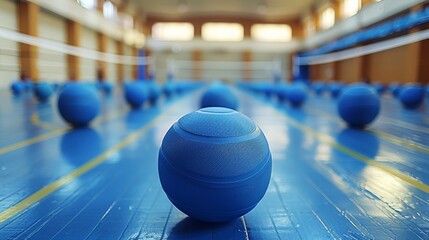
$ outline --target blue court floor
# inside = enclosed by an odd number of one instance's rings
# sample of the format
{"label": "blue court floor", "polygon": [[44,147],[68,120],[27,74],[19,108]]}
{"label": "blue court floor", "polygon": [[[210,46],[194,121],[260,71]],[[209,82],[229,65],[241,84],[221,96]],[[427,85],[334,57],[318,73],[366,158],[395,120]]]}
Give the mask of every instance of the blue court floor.
{"label": "blue court floor", "polygon": [[311,96],[303,109],[294,109],[273,100],[234,89],[240,100],[240,111],[252,118],[261,128],[269,142],[273,158],[273,174],[267,193],[255,209],[243,217],[234,221],[220,224],[203,223],[192,220],[172,206],[160,186],[157,168],[158,149],[168,128],[183,115],[198,108],[201,89],[191,93],[161,100],[156,106],[147,106],[140,110],[129,110],[119,93],[109,96],[102,96],[103,112],[89,128],[71,130],[60,118],[56,109],[56,98],[45,104],[38,104],[29,93],[16,98],[6,91],[0,92],[0,239],[248,239],[429,239],[429,105],[414,111],[403,109],[396,100],[387,95],[382,98],[382,112],[377,121],[364,131],[347,128],[337,116],[335,100],[327,96]]}

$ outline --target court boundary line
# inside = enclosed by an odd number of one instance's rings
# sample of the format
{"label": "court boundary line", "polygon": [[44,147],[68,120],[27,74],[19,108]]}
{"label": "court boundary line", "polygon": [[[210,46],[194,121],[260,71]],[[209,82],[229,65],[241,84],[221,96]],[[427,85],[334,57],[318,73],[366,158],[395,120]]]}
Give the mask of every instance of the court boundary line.
{"label": "court boundary line", "polygon": [[[388,133],[374,129],[370,128],[365,131],[367,132],[374,135],[379,137],[393,144],[395,144],[402,147],[406,147],[426,154],[429,154],[429,148],[420,144],[420,143],[408,141],[400,138]],[[330,121],[337,123],[339,123],[345,126],[345,125],[339,118],[333,117],[319,110],[306,106],[303,108],[317,115],[322,115],[322,117]]]}
{"label": "court boundary line", "polygon": [[[368,166],[372,166],[385,172],[405,182],[411,186],[415,188],[424,192],[429,193],[429,186],[422,182],[399,171],[363,155],[339,143],[327,135],[318,133],[312,129],[302,124],[286,115],[286,113],[279,110],[275,107],[271,105],[267,105],[283,115],[279,117],[284,119],[288,123],[292,126],[311,136],[321,142],[327,143],[332,147],[350,156],[355,159],[367,164]],[[264,104],[267,103],[261,99],[257,97],[255,98]],[[246,94],[250,95],[248,92],[242,91]]]}
{"label": "court boundary line", "polygon": [[166,113],[172,108],[177,107],[178,103],[188,98],[185,97],[175,104],[166,109],[159,115],[151,120],[138,130],[130,134],[121,141],[78,168],[45,186],[19,202],[9,207],[0,213],[0,224],[8,220],[27,209],[46,197],[75,180],[79,177],[87,173],[106,161],[107,161],[109,156],[121,150],[128,145],[136,141],[159,121],[167,116]]}
{"label": "court boundary line", "polygon": [[[73,129],[73,128],[69,126],[65,127],[59,127],[55,128],[49,123],[42,121],[38,118],[38,114],[35,117],[33,113],[31,121],[35,124],[33,121],[37,121],[38,125],[35,126],[40,126],[43,128],[48,127],[53,130],[46,133],[41,134],[37,136],[25,139],[16,143],[13,143],[7,146],[0,148],[0,155],[25,147],[35,144],[54,137],[59,136]],[[95,126],[105,121],[111,120],[124,114],[128,111],[126,110],[121,110],[105,117],[101,116],[96,119],[90,126]]]}

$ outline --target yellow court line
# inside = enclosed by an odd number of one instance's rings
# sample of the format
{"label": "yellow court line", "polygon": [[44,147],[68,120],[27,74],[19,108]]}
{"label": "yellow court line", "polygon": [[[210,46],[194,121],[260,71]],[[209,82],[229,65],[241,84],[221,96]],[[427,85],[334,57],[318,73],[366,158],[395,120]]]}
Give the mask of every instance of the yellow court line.
{"label": "yellow court line", "polygon": [[[55,128],[50,124],[42,121],[37,117],[34,117],[35,119],[31,121],[38,121],[38,124],[45,124],[54,130],[44,134],[31,138],[22,141],[2,148],[0,148],[0,155],[4,154],[8,152],[16,150],[20,148],[24,147],[43,141],[53,137],[59,136],[63,134],[72,129],[71,127]],[[122,111],[109,115],[105,117],[101,117],[94,121],[93,125],[100,124],[101,122],[109,120],[122,115],[126,112],[128,112],[126,110],[122,110]],[[34,114],[32,117],[33,118]]]}
{"label": "yellow court line", "polygon": [[55,191],[71,182],[80,176],[86,173],[102,163],[107,160],[109,156],[120,150],[129,144],[137,140],[142,135],[152,127],[161,117],[160,115],[149,123],[139,130],[131,134],[125,139],[108,150],[99,155],[82,166],[78,168],[72,172],[62,177],[48,185],[39,190],[15,205],[11,207],[0,213],[0,223],[4,222],[42,199]]}
{"label": "yellow court line", "polygon": [[17,143],[1,148],[0,149],[0,155],[12,151],[16,150],[20,148],[28,146],[47,139],[58,136],[62,134],[63,134],[69,130],[69,128],[64,128],[60,129],[54,130],[53,131],[34,137]]}
{"label": "yellow court line", "polygon": [[[378,130],[372,129],[368,129],[367,131],[372,134],[375,135],[392,143],[400,146],[409,148],[426,154],[429,154],[429,148],[416,143],[411,142],[395,136],[391,134],[383,132]],[[308,107],[305,107],[306,110],[313,113],[323,115],[323,117],[332,121],[339,122],[343,124],[339,119],[323,112],[319,110]]]}
{"label": "yellow court line", "polygon": [[52,193],[56,191],[62,187],[73,181],[77,178],[93,169],[108,159],[108,157],[120,150],[126,146],[136,141],[153,126],[161,119],[166,116],[165,114],[169,109],[175,106],[171,106],[171,107],[165,110],[164,114],[160,115],[152,120],[143,127],[128,136],[123,140],[108,150],[99,155],[85,164],[66,175],[53,182],[34,193],[28,197],[24,199],[15,205],[10,207],[2,212],[0,212],[0,223],[4,222],[13,217]]}
{"label": "yellow court line", "polygon": [[367,164],[377,168],[397,177],[405,182],[418,189],[427,193],[429,193],[429,186],[405,174],[379,162],[369,158],[341,144],[337,142],[329,136],[322,134],[318,133],[310,128],[305,126],[294,120],[286,116],[283,116],[290,124],[304,132],[309,135],[319,140],[320,141],[328,144],[340,151],[349,155],[350,156]]}
{"label": "yellow court line", "polygon": [[51,130],[54,129],[58,129],[58,128],[50,124],[40,120],[40,119],[37,112],[35,113],[31,116],[31,121],[34,125],[39,126],[43,128]]}

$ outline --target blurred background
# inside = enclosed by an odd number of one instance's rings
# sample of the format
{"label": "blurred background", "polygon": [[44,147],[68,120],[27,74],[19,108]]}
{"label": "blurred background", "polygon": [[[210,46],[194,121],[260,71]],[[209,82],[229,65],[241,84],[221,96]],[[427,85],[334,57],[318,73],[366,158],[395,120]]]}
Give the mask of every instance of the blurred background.
{"label": "blurred background", "polygon": [[70,80],[93,81],[97,79],[117,83],[127,80],[142,79],[154,79],[163,84],[167,79],[184,80],[194,79],[234,81],[239,80],[251,81],[268,80],[340,81],[345,82],[370,81],[384,84],[414,82],[427,83],[429,59],[426,55],[429,45],[425,31],[429,18],[428,1],[420,0],[300,0],[239,0],[235,1],[179,0],[36,0],[22,1],[0,0],[0,88],[7,88],[11,82],[20,78],[28,78],[35,81],[56,82],[60,83]]}

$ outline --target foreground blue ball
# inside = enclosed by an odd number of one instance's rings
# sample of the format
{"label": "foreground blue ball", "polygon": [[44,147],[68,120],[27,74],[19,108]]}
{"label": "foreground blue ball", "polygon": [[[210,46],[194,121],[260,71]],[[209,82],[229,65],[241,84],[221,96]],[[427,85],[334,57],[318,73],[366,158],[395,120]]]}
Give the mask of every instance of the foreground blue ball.
{"label": "foreground blue ball", "polygon": [[223,107],[232,109],[237,110],[239,106],[239,101],[238,99],[230,89],[226,86],[222,84],[214,84],[205,91],[201,98],[201,105],[200,103],[201,108],[210,107]]}
{"label": "foreground blue ball", "polygon": [[37,99],[37,100],[41,102],[45,102],[49,100],[49,98],[53,95],[54,91],[54,88],[52,84],[46,83],[38,83],[34,85],[33,89],[34,95]]}
{"label": "foreground blue ball", "polygon": [[289,89],[288,94],[288,99],[292,107],[299,107],[304,104],[305,100],[306,102],[307,94],[305,88],[302,86],[297,84],[293,84]]}
{"label": "foreground blue ball", "polygon": [[362,128],[374,121],[378,115],[380,111],[380,100],[378,94],[370,87],[366,85],[356,85],[346,88],[341,95],[338,102],[338,112],[341,118],[351,127],[358,128]]}
{"label": "foreground blue ball", "polygon": [[81,127],[86,126],[99,114],[100,110],[100,101],[98,96],[95,90],[87,85],[76,83],[70,83],[65,85],[59,95],[58,100],[58,108],[59,112],[63,119],[75,127]]}
{"label": "foreground blue ball", "polygon": [[231,109],[214,107],[201,109],[186,115],[180,119],[169,129],[162,142],[159,154],[158,169],[162,187],[170,200],[177,208],[191,217],[200,220],[210,222],[220,222],[232,220],[244,215],[255,207],[265,194],[270,180],[272,164],[271,155],[267,141],[262,131],[246,116]]}
{"label": "foreground blue ball", "polygon": [[10,85],[10,89],[13,95],[17,96],[21,94],[25,89],[25,85],[23,83],[19,82],[14,82]]}
{"label": "foreground blue ball", "polygon": [[425,97],[425,92],[423,87],[417,86],[404,86],[399,95],[399,98],[402,104],[405,108],[413,109],[417,108],[423,104]]}
{"label": "foreground blue ball", "polygon": [[146,85],[143,84],[138,82],[131,82],[133,83],[129,83],[125,84],[124,89],[125,98],[127,102],[131,107],[132,108],[140,108],[149,98],[149,91]]}

